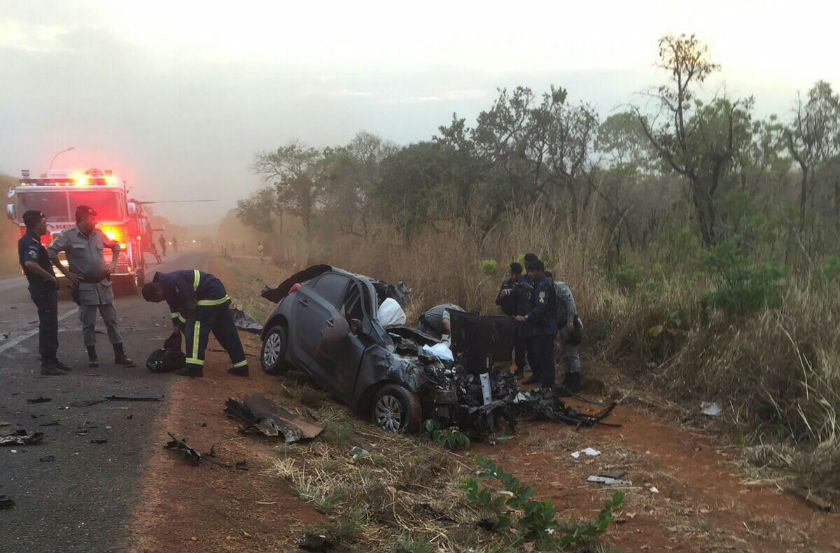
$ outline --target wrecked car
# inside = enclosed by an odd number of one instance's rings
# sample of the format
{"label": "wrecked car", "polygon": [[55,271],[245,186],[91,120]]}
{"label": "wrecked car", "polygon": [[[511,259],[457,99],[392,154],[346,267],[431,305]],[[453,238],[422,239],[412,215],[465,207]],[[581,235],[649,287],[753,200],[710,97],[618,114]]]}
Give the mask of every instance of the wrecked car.
{"label": "wrecked car", "polygon": [[277,304],[267,319],[262,334],[261,364],[265,373],[279,374],[291,368],[300,369],[357,412],[370,415],[377,426],[391,432],[416,432],[424,419],[433,419],[442,427],[456,425],[462,428],[488,425],[492,428],[496,417],[501,416],[513,423],[514,415],[506,412],[518,390],[514,376],[492,371],[493,378],[481,377],[480,372],[488,373],[492,364],[509,359],[512,348],[513,321],[505,317],[482,317],[462,313],[453,320],[453,350],[465,364],[458,365],[430,353],[428,349],[439,341],[407,326],[382,327],[376,309],[389,297],[404,305],[407,290],[401,282],[396,288],[369,277],[352,273],[326,265],[316,265],[300,271],[274,288],[265,288],[261,296]]}

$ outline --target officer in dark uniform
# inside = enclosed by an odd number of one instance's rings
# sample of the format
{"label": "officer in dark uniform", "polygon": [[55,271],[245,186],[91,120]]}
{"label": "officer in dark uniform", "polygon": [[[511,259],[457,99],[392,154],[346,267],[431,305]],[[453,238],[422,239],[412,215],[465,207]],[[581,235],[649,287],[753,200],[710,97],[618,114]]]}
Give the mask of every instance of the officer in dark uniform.
{"label": "officer in dark uniform", "polygon": [[[510,263],[510,277],[502,282],[496,300],[496,304],[500,306],[504,314],[510,316],[514,316],[520,314],[517,309],[523,290],[521,289],[520,280],[522,276],[522,265],[517,262]],[[521,323],[518,323],[516,333],[514,337],[514,361],[517,368],[515,373],[517,377],[521,378],[524,374],[527,347],[525,338],[521,334],[519,330]],[[526,311],[521,314],[528,313]]]}
{"label": "officer in dark uniform", "polygon": [[233,375],[246,377],[250,375],[246,358],[230,308],[231,301],[221,281],[211,274],[197,270],[179,270],[167,273],[156,272],[152,282],[145,284],[141,292],[146,301],[155,302],[166,301],[170,307],[171,315],[175,329],[174,336],[183,331],[186,343],[186,366],[174,373],[184,376],[203,377],[204,355],[211,330],[217,340],[228,353],[233,363],[228,372]]}
{"label": "officer in dark uniform", "polygon": [[545,388],[553,388],[555,379],[554,354],[554,340],[557,333],[556,306],[556,299],[553,285],[545,276],[543,262],[538,260],[529,262],[527,268],[529,277],[533,285],[532,308],[526,315],[517,315],[516,320],[531,326],[532,335],[529,341],[532,351],[532,357],[536,365],[535,376],[539,378],[541,386]]}
{"label": "officer in dark uniform", "polygon": [[27,231],[18,242],[19,262],[29,283],[30,296],[37,307],[39,322],[39,350],[41,358],[41,375],[63,375],[72,368],[57,360],[58,340],[57,301],[58,291],[58,283],[45,247],[40,243],[40,237],[48,232],[46,218],[41,211],[30,210],[23,214],[23,218]]}

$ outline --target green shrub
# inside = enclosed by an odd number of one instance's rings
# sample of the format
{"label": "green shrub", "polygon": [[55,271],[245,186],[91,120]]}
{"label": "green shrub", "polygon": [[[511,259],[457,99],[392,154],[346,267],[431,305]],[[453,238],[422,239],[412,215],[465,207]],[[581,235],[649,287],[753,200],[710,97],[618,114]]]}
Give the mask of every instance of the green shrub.
{"label": "green shrub", "polygon": [[497,275],[498,267],[497,262],[493,259],[485,259],[480,261],[480,268],[481,272],[487,276],[493,277]]}
{"label": "green shrub", "polygon": [[622,292],[626,294],[634,292],[644,276],[641,268],[631,264],[626,264],[619,267],[614,271],[613,276],[616,283]]}
{"label": "green shrub", "polygon": [[462,432],[456,426],[452,426],[446,429],[440,429],[434,420],[429,419],[424,422],[424,430],[427,437],[437,445],[450,450],[454,450],[464,448],[469,448],[471,444],[470,439]]}
{"label": "green shrub", "polygon": [[826,282],[834,282],[840,274],[840,255],[831,255],[826,258],[821,267],[821,275]]}

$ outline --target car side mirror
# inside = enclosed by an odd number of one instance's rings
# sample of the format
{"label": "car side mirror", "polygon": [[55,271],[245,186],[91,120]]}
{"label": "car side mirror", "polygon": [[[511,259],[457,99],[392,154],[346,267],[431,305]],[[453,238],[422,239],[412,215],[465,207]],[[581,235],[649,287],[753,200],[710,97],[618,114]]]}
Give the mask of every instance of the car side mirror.
{"label": "car side mirror", "polygon": [[350,328],[351,332],[358,335],[362,332],[362,324],[360,320],[358,319],[351,319],[350,322]]}

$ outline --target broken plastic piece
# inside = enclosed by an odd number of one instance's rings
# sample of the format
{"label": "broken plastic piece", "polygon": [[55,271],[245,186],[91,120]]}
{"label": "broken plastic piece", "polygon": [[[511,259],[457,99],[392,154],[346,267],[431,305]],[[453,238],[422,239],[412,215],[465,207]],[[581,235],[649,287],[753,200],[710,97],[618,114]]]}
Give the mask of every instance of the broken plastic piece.
{"label": "broken plastic piece", "polygon": [[717,403],[713,402],[701,402],[700,406],[702,414],[708,416],[713,417],[717,417],[722,413],[722,409]]}
{"label": "broken plastic piece", "polygon": [[580,454],[582,453],[588,456],[599,456],[601,452],[590,447],[585,448],[585,449],[571,453],[571,457],[575,458],[575,459],[579,458]]}
{"label": "broken plastic piece", "polygon": [[658,488],[657,488],[654,486],[653,486],[649,488],[649,491],[655,494],[658,494],[659,492]]}
{"label": "broken plastic piece", "polygon": [[40,442],[43,437],[43,433],[37,432],[30,434],[26,430],[22,429],[8,435],[0,436],[0,446],[17,445],[34,445]]}
{"label": "broken plastic piece", "polygon": [[15,504],[14,500],[13,500],[9,498],[4,495],[0,495],[0,510],[7,509],[11,509],[14,505]]}
{"label": "broken plastic piece", "polygon": [[40,397],[25,400],[29,404],[35,404],[48,402],[53,400],[51,398],[47,398],[42,396],[38,396]]}
{"label": "broken plastic piece", "polygon": [[587,479],[588,482],[594,482],[609,485],[632,486],[632,482],[628,480],[623,480],[607,477],[602,476],[590,475]]}
{"label": "broken plastic piece", "polygon": [[201,454],[196,450],[189,446],[184,439],[180,439],[171,433],[167,434],[173,439],[164,446],[167,449],[177,449],[182,452],[184,456],[191,464],[198,465],[201,460]]}
{"label": "broken plastic piece", "polygon": [[239,328],[248,332],[259,333],[263,330],[263,325],[260,324],[252,317],[242,310],[233,308],[231,310],[234,320],[234,325]]}
{"label": "broken plastic piece", "polygon": [[111,395],[104,398],[111,401],[160,401],[165,397],[162,395]]}
{"label": "broken plastic piece", "polygon": [[266,436],[274,437],[282,435],[287,444],[303,439],[313,439],[323,432],[324,426],[311,417],[306,415],[296,414],[284,408],[279,406],[262,394],[252,394],[243,400],[229,398],[226,403],[225,411],[228,415],[245,423],[244,430],[255,430]]}
{"label": "broken plastic piece", "polygon": [[368,457],[370,456],[370,453],[366,450],[355,445],[351,450],[353,460],[356,460]]}

